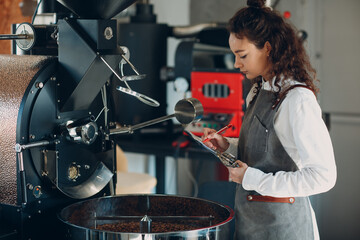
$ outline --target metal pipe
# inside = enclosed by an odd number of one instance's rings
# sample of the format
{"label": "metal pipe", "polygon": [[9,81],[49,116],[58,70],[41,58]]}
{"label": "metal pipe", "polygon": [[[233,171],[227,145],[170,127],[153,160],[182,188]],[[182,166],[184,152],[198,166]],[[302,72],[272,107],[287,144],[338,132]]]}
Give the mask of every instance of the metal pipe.
{"label": "metal pipe", "polygon": [[25,34],[3,34],[5,35],[0,35],[0,40],[10,40],[23,39],[27,39],[31,38],[31,35]]}
{"label": "metal pipe", "polygon": [[44,146],[49,145],[53,143],[57,143],[59,141],[57,140],[52,141],[44,140],[42,141],[40,141],[27,144],[21,145],[17,143],[15,146],[16,153],[17,152],[21,152],[23,150],[30,148]]}
{"label": "metal pipe", "polygon": [[102,56],[98,54],[99,57],[104,63],[113,73],[120,81],[122,79],[120,75],[118,75],[118,74],[107,62]]}
{"label": "metal pipe", "polygon": [[130,66],[134,72],[138,75],[140,75],[136,68],[135,67],[129,60],[125,55],[126,54],[122,54],[121,56]]}
{"label": "metal pipe", "polygon": [[202,105],[200,101],[194,98],[189,98],[187,99],[183,99],[179,101],[175,106],[175,113],[170,115],[158,118],[151,120],[132,126],[127,126],[119,128],[110,129],[109,135],[124,133],[133,133],[134,130],[165,121],[169,119],[174,117],[182,124],[190,124],[191,122],[198,121],[201,119],[203,113],[203,109]]}
{"label": "metal pipe", "polygon": [[26,180],[24,166],[23,156],[23,152],[21,151],[19,152],[17,152],[18,161],[19,165],[19,172],[20,180],[20,184],[22,203],[25,204],[27,203],[26,185]]}
{"label": "metal pipe", "polygon": [[45,140],[41,141],[40,141],[27,144],[21,145],[17,143],[15,146],[15,149],[17,153],[21,152],[26,149],[35,147],[44,146],[51,144],[52,142]]}
{"label": "metal pipe", "polygon": [[141,128],[155,124],[168,120],[176,116],[174,115],[176,114],[172,114],[170,115],[158,118],[151,120],[132,126],[132,130],[136,130]]}
{"label": "metal pipe", "polygon": [[158,118],[141,123],[133,126],[128,126],[115,129],[110,129],[110,135],[118,134],[123,133],[131,133],[135,130],[145,127],[162,122],[170,119],[176,116],[174,115],[176,114],[172,114],[170,115]]}

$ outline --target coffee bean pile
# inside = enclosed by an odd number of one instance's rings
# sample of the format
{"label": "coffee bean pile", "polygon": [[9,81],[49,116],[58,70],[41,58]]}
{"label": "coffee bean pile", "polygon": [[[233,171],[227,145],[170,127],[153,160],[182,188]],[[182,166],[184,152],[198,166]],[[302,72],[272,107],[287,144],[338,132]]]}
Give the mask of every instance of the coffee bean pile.
{"label": "coffee bean pile", "polygon": [[[73,225],[81,226],[86,228],[95,229],[106,231],[128,233],[140,233],[140,219],[146,215],[152,220],[151,227],[151,233],[155,233],[187,231],[211,227],[229,219],[229,211],[223,207],[221,207],[217,204],[199,199],[173,196],[131,195],[128,196],[120,196],[108,198],[99,198],[71,205],[63,215],[63,218]],[[114,216],[123,217],[129,216],[129,219],[101,220],[101,217],[108,217]],[[168,216],[189,216],[190,219],[164,219],[160,217],[167,217]],[[211,215],[211,219],[191,219],[192,217],[207,217]],[[139,218],[130,219],[135,216]]]}
{"label": "coffee bean pile", "polygon": [[[166,222],[162,221],[152,221],[151,226],[151,233],[162,233],[169,232],[186,231],[193,230],[201,228],[210,227],[209,221],[199,220],[193,220],[189,221]],[[97,226],[97,229],[107,231],[117,232],[134,233],[140,233],[140,222],[130,221],[125,222],[121,222],[110,224],[105,224]]]}

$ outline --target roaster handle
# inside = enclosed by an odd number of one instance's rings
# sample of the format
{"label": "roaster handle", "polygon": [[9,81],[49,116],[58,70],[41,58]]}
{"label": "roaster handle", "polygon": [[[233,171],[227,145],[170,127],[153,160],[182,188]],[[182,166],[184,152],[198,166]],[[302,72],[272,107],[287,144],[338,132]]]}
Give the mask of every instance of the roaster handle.
{"label": "roaster handle", "polygon": [[25,205],[27,203],[26,184],[26,176],[24,166],[23,154],[23,150],[35,147],[44,146],[56,143],[58,143],[58,140],[46,141],[48,140],[44,140],[42,141],[34,142],[22,145],[18,143],[15,146],[15,150],[17,154],[18,162],[19,166],[20,184],[21,188],[22,202]]}

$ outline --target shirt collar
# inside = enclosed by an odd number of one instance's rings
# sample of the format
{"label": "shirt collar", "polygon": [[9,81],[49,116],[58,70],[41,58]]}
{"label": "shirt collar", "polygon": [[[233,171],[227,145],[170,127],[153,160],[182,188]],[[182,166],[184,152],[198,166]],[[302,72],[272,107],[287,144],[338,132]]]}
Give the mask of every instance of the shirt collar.
{"label": "shirt collar", "polygon": [[[277,76],[273,77],[271,81],[265,81],[263,77],[262,80],[262,89],[265,90],[275,92],[276,92],[280,89],[274,84],[276,77]],[[285,80],[284,81],[282,76],[281,79],[279,82],[279,84],[282,89],[286,89],[291,86],[297,84],[303,84],[290,78],[289,78]]]}

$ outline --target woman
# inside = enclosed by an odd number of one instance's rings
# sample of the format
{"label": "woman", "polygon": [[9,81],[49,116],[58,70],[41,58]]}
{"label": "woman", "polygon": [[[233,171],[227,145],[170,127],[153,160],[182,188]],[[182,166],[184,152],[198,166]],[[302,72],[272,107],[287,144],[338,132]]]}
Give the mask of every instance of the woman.
{"label": "woman", "polygon": [[232,153],[238,160],[239,168],[229,168],[229,178],[237,183],[235,205],[235,239],[302,239],[319,239],[316,221],[308,196],[328,191],[336,184],[336,168],[331,140],[321,115],[321,110],[316,99],[317,89],[315,85],[316,73],[312,67],[301,40],[297,38],[294,28],[276,12],[265,6],[263,0],[248,0],[248,7],[239,10],[229,21],[229,45],[235,56],[235,67],[253,81],[253,86],[246,99],[247,105],[239,139],[224,138],[212,129],[205,129],[203,137],[212,139],[206,143],[211,148]]}

